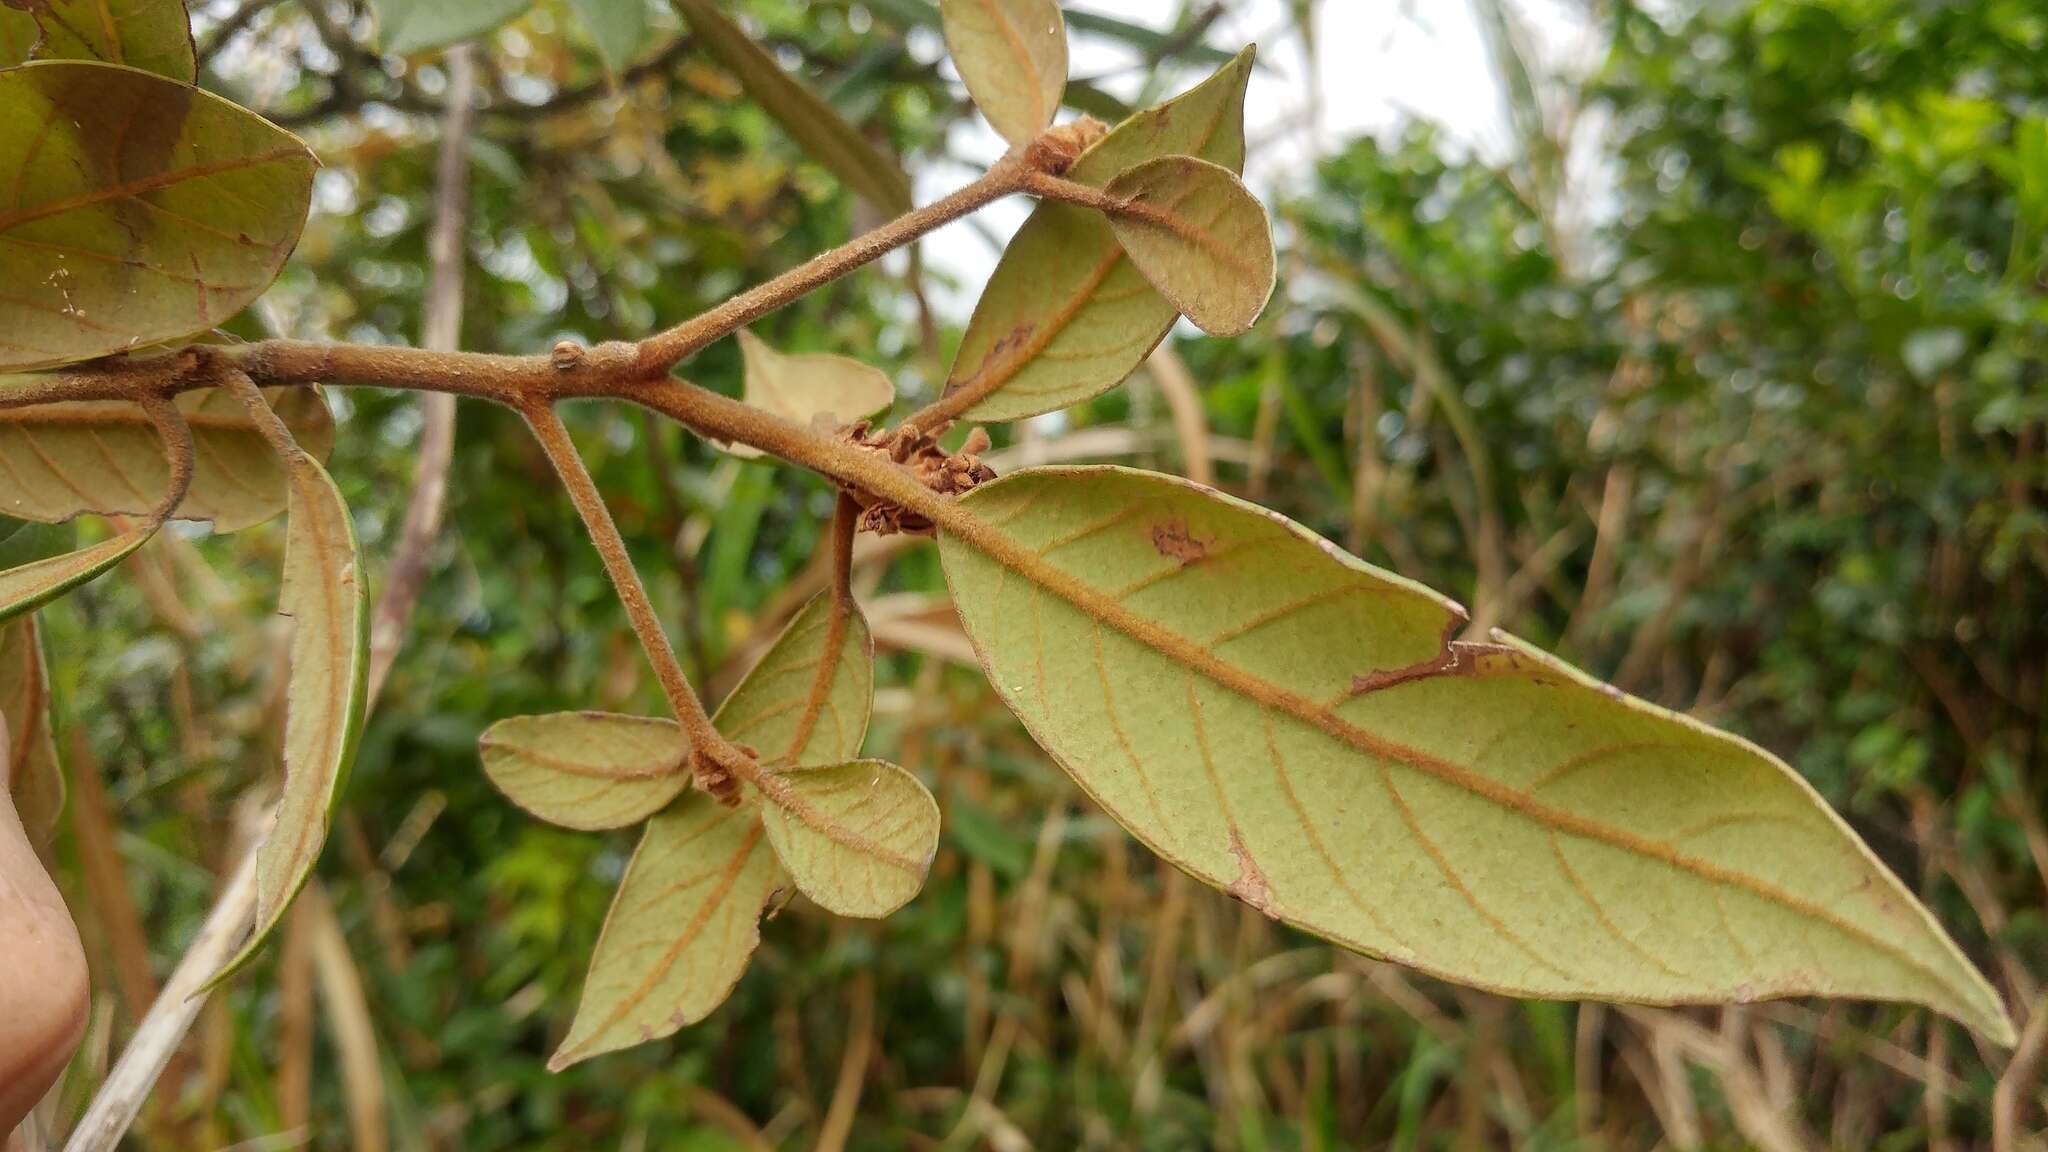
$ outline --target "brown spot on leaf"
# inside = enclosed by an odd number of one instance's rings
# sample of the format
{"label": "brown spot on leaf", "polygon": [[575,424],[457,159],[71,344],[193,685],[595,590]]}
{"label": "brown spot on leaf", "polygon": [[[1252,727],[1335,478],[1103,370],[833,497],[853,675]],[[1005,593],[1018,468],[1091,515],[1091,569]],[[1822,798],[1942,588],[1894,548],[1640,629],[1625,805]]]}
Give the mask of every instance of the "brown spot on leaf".
{"label": "brown spot on leaf", "polygon": [[1249,851],[1238,831],[1234,827],[1230,833],[1230,848],[1239,866],[1239,874],[1226,888],[1227,892],[1270,918],[1279,918],[1273,907],[1269,884],[1263,872]]}
{"label": "brown spot on leaf", "polygon": [[1196,563],[1207,557],[1211,541],[1196,537],[1185,520],[1177,517],[1152,526],[1151,540],[1155,549],[1160,555],[1175,559],[1187,566]]}

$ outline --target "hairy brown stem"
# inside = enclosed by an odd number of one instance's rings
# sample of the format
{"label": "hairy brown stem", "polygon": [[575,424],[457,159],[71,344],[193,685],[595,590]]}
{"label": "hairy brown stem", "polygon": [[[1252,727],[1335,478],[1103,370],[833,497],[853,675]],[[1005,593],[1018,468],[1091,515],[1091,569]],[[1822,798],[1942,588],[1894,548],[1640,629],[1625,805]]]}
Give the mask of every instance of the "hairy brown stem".
{"label": "hairy brown stem", "polygon": [[561,479],[604,564],[674,714],[696,754],[727,770],[737,770],[752,759],[718,733],[674,652],[607,507],[558,414],[548,404],[530,403],[520,409]]}

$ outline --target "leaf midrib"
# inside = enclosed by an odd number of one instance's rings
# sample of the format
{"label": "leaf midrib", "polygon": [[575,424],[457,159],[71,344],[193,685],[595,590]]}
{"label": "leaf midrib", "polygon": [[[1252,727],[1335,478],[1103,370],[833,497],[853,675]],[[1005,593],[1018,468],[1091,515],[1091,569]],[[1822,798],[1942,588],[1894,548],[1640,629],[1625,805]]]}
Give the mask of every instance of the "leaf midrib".
{"label": "leaf midrib", "polygon": [[[1957,994],[1953,981],[1907,950],[1807,900],[1747,874],[1729,869],[1643,836],[1559,809],[1432,753],[1372,733],[1345,720],[1315,702],[1215,656],[1190,639],[1111,600],[1096,589],[1038,556],[1035,552],[989,527],[978,515],[948,516],[945,530],[1009,570],[1056,595],[1087,616],[1122,633],[1200,675],[1263,706],[1288,715],[1363,752],[1427,775],[1531,820],[1545,828],[1625,850],[1710,881],[1740,889],[1825,924],[1905,964],[1951,994]],[[1476,650],[1516,654],[1513,649],[1490,645],[1471,645]]]}
{"label": "leaf midrib", "polygon": [[0,233],[54,215],[90,207],[112,200],[133,198],[147,192],[211,176],[293,158],[312,159],[303,147],[287,146],[251,156],[238,157],[205,165],[191,165],[118,184],[95,189],[70,197],[0,214]]}

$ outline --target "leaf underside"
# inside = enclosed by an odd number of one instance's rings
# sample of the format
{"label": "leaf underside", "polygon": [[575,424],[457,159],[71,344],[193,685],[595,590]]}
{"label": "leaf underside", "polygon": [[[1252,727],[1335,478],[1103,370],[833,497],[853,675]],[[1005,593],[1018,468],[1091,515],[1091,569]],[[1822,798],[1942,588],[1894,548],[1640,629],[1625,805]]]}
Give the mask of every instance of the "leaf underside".
{"label": "leaf underside", "polygon": [[[169,483],[169,469],[159,435],[140,407],[121,401],[91,401],[0,409],[0,513],[45,522],[60,522],[84,513],[142,515],[154,511]],[[234,532],[269,519],[285,509],[289,494],[286,467],[264,439],[240,402],[224,389],[201,389],[179,395],[176,403],[192,432],[195,454],[191,486],[174,515],[179,518],[212,521],[217,532]],[[317,391],[306,387],[267,390],[266,396],[306,452],[324,460],[335,440],[332,418]]]}
{"label": "leaf underside", "polygon": [[39,560],[0,572],[0,622],[34,609],[95,578],[129,555],[154,535],[160,524],[152,519],[118,534],[76,551]]}
{"label": "leaf underside", "polygon": [[689,744],[675,721],[595,712],[579,712],[511,718],[493,725],[479,740],[485,773],[510,800],[537,817],[574,830],[598,830],[625,827],[658,812],[690,785]]}
{"label": "leaf underside", "polygon": [[[758,917],[792,881],[768,841],[756,800],[726,809],[702,792],[690,790],[649,821],[609,911],[569,1034],[548,1063],[556,1071],[591,1057],[664,1037],[707,1016],[731,992],[759,941]],[[719,708],[713,722],[726,738],[756,747],[765,760],[785,760],[797,765],[831,764],[855,757],[865,736],[872,701],[872,648],[867,624],[853,603],[837,613],[829,593],[807,603]]]}
{"label": "leaf underside", "polygon": [[941,536],[942,561],[966,627],[998,691],[1039,741],[1105,809],[1163,857],[1283,922],[1455,981],[1515,995],[1683,1003],[1815,994],[1920,1002],[2010,1044],[2013,1030],[1999,999],[1927,912],[1790,768],[1755,746],[1632,698],[1502,634],[1500,644],[1454,644],[1463,611],[1425,588],[1362,563],[1276,514],[1176,479],[1109,467],[1023,471],[964,496],[973,527]]}
{"label": "leaf underside", "polygon": [[1231,171],[1192,157],[1174,156],[1151,161],[1124,172],[1109,183],[1105,190],[1126,204],[1128,210],[1110,215],[1110,224],[1127,256],[1178,311],[1211,335],[1231,337],[1248,329],[1263,309],[1275,285],[1276,261],[1269,225],[1264,210]]}
{"label": "leaf underside", "polygon": [[1015,146],[1029,143],[1050,124],[1058,110],[1068,75],[1068,47],[1061,13],[1054,0],[943,0],[941,11],[945,39],[954,62],[974,102],[997,132]]}
{"label": "leaf underside", "polygon": [[216,981],[236,970],[257,951],[309,877],[320,855],[360,732],[364,714],[369,604],[360,568],[360,553],[349,511],[322,465],[302,454],[291,462],[286,554],[278,612],[293,619],[284,747],[285,782],[272,825],[258,849],[256,927],[244,948],[213,977]]}
{"label": "leaf underside", "polygon": [[5,717],[9,745],[6,762],[12,773],[8,784],[19,816],[32,844],[46,850],[57,830],[65,797],[65,782],[57,756],[51,727],[48,679],[35,616],[23,615],[0,625],[0,715]]}
{"label": "leaf underside", "polygon": [[[884,371],[849,357],[823,353],[782,353],[743,328],[736,334],[744,362],[744,402],[801,425],[837,427],[888,409],[894,398],[894,386]],[[724,445],[726,451],[743,458],[758,458],[763,454],[752,446],[733,442]]]}
{"label": "leaf underside", "polygon": [[0,370],[53,366],[201,333],[235,314],[267,288],[299,237],[309,200],[315,159],[301,141],[248,111],[197,88],[142,71],[110,64],[66,60],[29,63],[0,74],[0,171],[11,175],[12,199],[0,208]]}
{"label": "leaf underside", "polygon": [[841,764],[797,768],[778,774],[779,784],[801,808],[763,800],[762,818],[773,846],[802,892],[827,910],[843,916],[878,918],[894,913],[918,893],[937,848],[941,819],[935,800],[916,777],[899,766],[878,760],[859,760]]}
{"label": "leaf underside", "polygon": [[[1096,210],[1058,202],[1041,202],[1012,239],[978,303],[949,375],[946,392],[993,390],[962,414],[965,420],[988,422],[1013,420],[1066,407],[1111,389],[1131,374],[1170,329],[1179,313],[1128,259],[1110,226]],[[1141,162],[1172,155],[1191,155],[1236,171],[1243,163],[1243,101],[1254,55],[1249,47],[1204,82],[1164,105],[1138,113],[1084,152],[1067,174],[1069,179],[1099,187]]]}
{"label": "leaf underside", "polygon": [[190,84],[196,78],[196,56],[187,10],[180,0],[28,0],[19,8],[0,0],[0,67],[10,67],[34,59],[76,59],[121,64]]}

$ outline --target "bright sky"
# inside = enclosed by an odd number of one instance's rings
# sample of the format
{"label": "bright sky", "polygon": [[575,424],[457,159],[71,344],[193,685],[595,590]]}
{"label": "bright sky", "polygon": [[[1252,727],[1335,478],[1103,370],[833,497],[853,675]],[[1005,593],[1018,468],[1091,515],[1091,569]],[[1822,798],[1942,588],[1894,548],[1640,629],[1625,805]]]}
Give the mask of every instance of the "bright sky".
{"label": "bright sky", "polygon": [[[1470,0],[1324,0],[1316,6],[1322,73],[1319,79],[1320,123],[1310,125],[1310,82],[1304,49],[1284,0],[1233,0],[1209,31],[1208,42],[1230,51],[1257,42],[1260,63],[1247,94],[1248,182],[1261,196],[1302,180],[1315,159],[1361,133],[1390,134],[1412,118],[1434,122],[1456,141],[1490,158],[1502,157],[1510,140],[1485,41]],[[956,224],[931,237],[925,249],[932,266],[960,277],[971,290],[963,301],[941,296],[939,307],[964,316],[980,283],[993,267],[995,254],[984,238]],[[1572,60],[1587,49],[1583,22],[1564,0],[1513,0],[1547,59]],[[1134,97],[1144,77],[1127,69],[1134,58],[1118,45],[1082,33],[1072,40],[1071,73],[1080,77],[1122,72],[1103,86],[1121,98]],[[1151,27],[1168,28],[1182,0],[1084,0],[1069,4]],[[1004,150],[1001,139],[977,119],[958,128],[952,147],[962,157],[991,162]],[[972,168],[922,171],[915,192],[920,203],[934,199],[972,177]],[[981,213],[981,219],[1004,237],[1021,222],[1029,205],[1015,200]],[[933,60],[944,52],[934,36],[930,44],[913,43],[913,50]],[[1201,78],[1192,70],[1170,88],[1177,92]]]}

